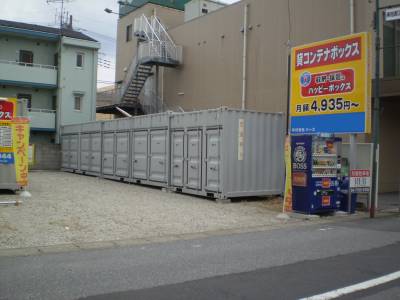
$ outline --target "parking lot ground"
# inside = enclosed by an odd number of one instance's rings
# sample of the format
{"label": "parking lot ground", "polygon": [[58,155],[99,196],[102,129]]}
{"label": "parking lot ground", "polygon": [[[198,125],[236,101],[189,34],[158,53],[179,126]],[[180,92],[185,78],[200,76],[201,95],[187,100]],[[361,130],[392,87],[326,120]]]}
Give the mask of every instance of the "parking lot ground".
{"label": "parking lot ground", "polygon": [[[49,251],[111,247],[117,245],[152,242],[201,237],[211,233],[220,234],[272,229],[279,227],[307,224],[308,221],[294,218],[286,219],[276,218],[281,206],[279,199],[241,199],[241,201],[228,204],[220,204],[209,199],[167,192],[155,188],[112,181],[99,178],[61,172],[36,171],[30,173],[29,192],[33,195],[18,206],[0,206],[0,250],[41,247],[42,252]],[[21,196],[1,193],[0,201],[17,199]]]}

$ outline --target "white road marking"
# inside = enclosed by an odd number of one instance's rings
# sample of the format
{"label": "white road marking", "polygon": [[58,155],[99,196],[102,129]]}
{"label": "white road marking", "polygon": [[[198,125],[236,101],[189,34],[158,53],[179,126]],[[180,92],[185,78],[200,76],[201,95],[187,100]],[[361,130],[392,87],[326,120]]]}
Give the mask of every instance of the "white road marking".
{"label": "white road marking", "polygon": [[331,230],[334,228],[329,227],[327,228],[321,228],[318,230],[323,231]]}
{"label": "white road marking", "polygon": [[396,272],[363,282],[346,287],[338,289],[328,292],[321,294],[308,297],[299,300],[326,300],[333,299],[349,294],[359,291],[374,287],[400,278],[400,271]]}

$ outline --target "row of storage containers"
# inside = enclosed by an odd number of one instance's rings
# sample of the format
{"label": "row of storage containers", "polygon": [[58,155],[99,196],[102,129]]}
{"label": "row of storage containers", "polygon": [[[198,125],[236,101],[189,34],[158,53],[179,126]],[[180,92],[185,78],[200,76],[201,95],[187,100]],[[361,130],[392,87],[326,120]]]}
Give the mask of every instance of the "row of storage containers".
{"label": "row of storage containers", "polygon": [[62,130],[62,170],[124,181],[166,187],[176,191],[222,199],[247,196],[276,195],[282,193],[284,178],[284,119],[281,113],[263,113],[222,108],[220,109],[182,113],[166,113],[64,126]]}

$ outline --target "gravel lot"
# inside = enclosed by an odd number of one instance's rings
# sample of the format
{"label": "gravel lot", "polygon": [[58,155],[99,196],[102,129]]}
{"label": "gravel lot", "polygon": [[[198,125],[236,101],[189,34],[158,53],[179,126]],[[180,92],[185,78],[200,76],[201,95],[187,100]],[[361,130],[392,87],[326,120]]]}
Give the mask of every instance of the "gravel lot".
{"label": "gravel lot", "polygon": [[[97,178],[60,172],[31,172],[30,177],[30,185],[29,190],[32,196],[19,206],[0,206],[0,249],[32,247],[74,243],[107,241],[165,236],[192,233],[198,233],[221,230],[295,223],[301,221],[291,219],[287,221],[275,219],[279,205],[276,201],[259,201],[219,204],[211,200],[174,193],[169,193],[153,188],[116,182]],[[1,193],[0,201],[16,199],[20,196]]]}

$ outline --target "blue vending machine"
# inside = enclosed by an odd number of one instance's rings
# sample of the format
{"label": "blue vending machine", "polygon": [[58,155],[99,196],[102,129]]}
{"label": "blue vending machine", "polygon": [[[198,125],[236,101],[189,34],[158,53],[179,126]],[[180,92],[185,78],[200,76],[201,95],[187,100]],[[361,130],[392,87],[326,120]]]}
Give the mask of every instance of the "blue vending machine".
{"label": "blue vending machine", "polygon": [[337,210],[340,205],[338,195],[339,191],[340,165],[341,139],[332,136],[328,137],[321,135],[302,135],[300,136],[291,136],[292,166],[293,211],[309,214],[314,214],[331,212]]}

